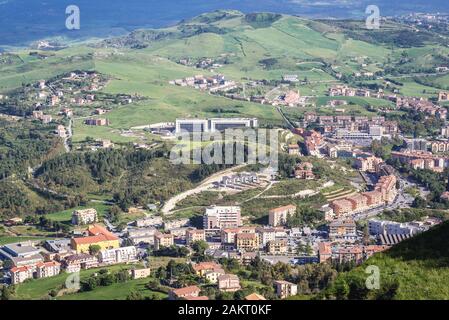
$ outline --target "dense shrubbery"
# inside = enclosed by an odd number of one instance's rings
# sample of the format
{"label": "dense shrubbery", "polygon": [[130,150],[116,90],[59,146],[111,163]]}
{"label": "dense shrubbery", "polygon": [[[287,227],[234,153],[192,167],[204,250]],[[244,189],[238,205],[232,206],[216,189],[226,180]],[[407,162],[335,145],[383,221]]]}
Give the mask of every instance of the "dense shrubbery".
{"label": "dense shrubbery", "polygon": [[121,270],[115,273],[111,273],[106,269],[101,269],[98,273],[91,276],[85,280],[82,280],[80,284],[80,291],[92,291],[96,288],[100,286],[109,286],[115,283],[122,283],[126,282],[130,279],[129,270]]}
{"label": "dense shrubbery", "polygon": [[39,124],[32,127],[28,124],[24,122],[17,124],[4,121],[0,119],[0,179],[3,179],[14,174],[23,174],[27,172],[28,167],[32,167],[37,165],[48,157],[58,146],[60,142],[55,136],[48,133],[49,128]]}

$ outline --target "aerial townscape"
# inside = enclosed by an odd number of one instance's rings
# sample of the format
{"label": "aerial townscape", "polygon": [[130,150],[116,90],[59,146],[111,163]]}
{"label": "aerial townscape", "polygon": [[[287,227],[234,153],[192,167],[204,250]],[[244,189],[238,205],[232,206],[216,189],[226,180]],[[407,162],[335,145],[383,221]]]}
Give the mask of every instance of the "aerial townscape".
{"label": "aerial townscape", "polygon": [[[293,15],[273,13],[244,13],[234,10],[218,10],[187,19],[169,27],[136,30],[125,34],[66,43],[45,38],[26,47],[13,47],[0,51],[0,300],[240,300],[448,299],[449,274],[447,245],[449,229],[449,16],[441,13],[414,13],[382,17],[380,30],[366,29],[364,19],[311,19]],[[275,135],[275,145],[235,135],[230,143],[223,135],[231,130]],[[208,163],[194,156],[212,152],[215,158],[221,150],[242,151],[242,157],[231,155],[231,161]],[[377,266],[383,279],[379,288],[366,288],[367,266]],[[276,155],[276,165],[248,161],[262,149]],[[173,150],[186,154],[189,161],[180,163],[173,161]]]}

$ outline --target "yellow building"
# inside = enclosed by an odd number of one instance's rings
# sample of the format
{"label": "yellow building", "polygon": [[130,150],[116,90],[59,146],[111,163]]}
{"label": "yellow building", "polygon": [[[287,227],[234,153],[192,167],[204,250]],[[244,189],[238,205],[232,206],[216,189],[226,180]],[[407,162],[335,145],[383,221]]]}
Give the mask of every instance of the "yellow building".
{"label": "yellow building", "polygon": [[254,233],[242,233],[236,235],[236,245],[238,250],[250,251],[254,251],[258,250],[259,246],[259,237]]}
{"label": "yellow building", "polygon": [[120,247],[119,238],[107,230],[103,227],[99,225],[94,225],[88,228],[89,236],[80,238],[72,238],[71,243],[72,249],[79,253],[88,253],[90,246],[94,245],[98,245],[102,250],[111,249]]}

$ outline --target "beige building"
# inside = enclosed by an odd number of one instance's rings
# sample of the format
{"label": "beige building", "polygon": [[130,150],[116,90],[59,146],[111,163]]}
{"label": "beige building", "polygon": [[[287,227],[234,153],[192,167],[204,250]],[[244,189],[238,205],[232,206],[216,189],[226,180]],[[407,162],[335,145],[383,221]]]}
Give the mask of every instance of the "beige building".
{"label": "beige building", "polygon": [[39,278],[44,278],[51,277],[55,276],[59,274],[61,270],[61,265],[59,262],[53,261],[49,261],[51,262],[45,262],[37,264],[37,268],[36,277]]}
{"label": "beige building", "polygon": [[355,160],[355,164],[357,168],[361,171],[366,172],[371,172],[373,173],[377,171],[377,169],[378,165],[382,163],[384,161],[380,158],[376,158],[378,157],[370,156],[372,157],[362,158],[358,158]]}
{"label": "beige building", "polygon": [[97,222],[98,218],[97,211],[93,208],[88,208],[90,209],[79,210],[75,210],[72,214],[72,224],[77,225],[82,225],[91,224]]}
{"label": "beige building", "polygon": [[211,271],[207,271],[204,275],[204,278],[210,282],[210,283],[215,284],[218,282],[219,277],[225,274],[225,271],[222,269],[215,269]]}
{"label": "beige building", "polygon": [[283,255],[288,253],[288,249],[287,240],[285,239],[277,239],[279,240],[269,241],[267,244],[267,253],[273,255]]}
{"label": "beige building", "polygon": [[226,274],[218,277],[218,289],[221,291],[230,292],[234,292],[240,290],[241,288],[238,276],[233,274]]}
{"label": "beige building", "polygon": [[296,206],[292,205],[288,205],[282,207],[271,209],[269,212],[269,225],[273,226],[277,226],[284,225],[286,222],[288,217],[296,213]]}
{"label": "beige building", "polygon": [[174,245],[174,238],[173,234],[165,234],[158,232],[154,234],[154,246],[155,250],[159,250],[162,247],[168,247]]}
{"label": "beige building", "polygon": [[132,269],[131,271],[131,275],[133,279],[140,279],[149,277],[151,274],[151,269],[149,268],[146,268],[142,269]]}
{"label": "beige building", "polygon": [[279,298],[284,299],[290,296],[296,295],[297,293],[297,285],[289,282],[288,281],[284,281],[278,280],[280,281],[274,281],[275,289],[276,287],[276,292]]}
{"label": "beige building", "polygon": [[329,236],[330,240],[337,240],[342,239],[346,240],[351,239],[356,237],[356,225],[353,219],[346,219],[344,220],[336,220],[330,223],[329,226]]}
{"label": "beige building", "polygon": [[192,229],[188,229],[186,232],[185,237],[186,235],[186,244],[189,245],[197,241],[205,241],[205,232],[204,230]]}
{"label": "beige building", "polygon": [[258,250],[259,246],[259,238],[257,234],[255,233],[240,233],[236,235],[236,246],[237,250],[249,251],[249,252]]}
{"label": "beige building", "polygon": [[33,273],[32,269],[26,266],[22,266],[24,267],[15,267],[10,270],[11,282],[13,285],[23,283],[25,280],[33,278]]}

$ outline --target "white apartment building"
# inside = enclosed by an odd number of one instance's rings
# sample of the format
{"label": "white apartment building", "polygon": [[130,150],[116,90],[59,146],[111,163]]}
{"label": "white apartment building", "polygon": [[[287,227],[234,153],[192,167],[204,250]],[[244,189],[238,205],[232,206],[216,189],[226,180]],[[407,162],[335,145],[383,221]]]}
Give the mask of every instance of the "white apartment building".
{"label": "white apartment building", "polygon": [[93,223],[97,222],[97,211],[92,208],[88,208],[90,209],[80,210],[75,210],[72,215],[72,224],[77,225],[84,225]]}
{"label": "white apartment building", "polygon": [[370,235],[409,235],[413,236],[423,231],[423,228],[416,225],[412,225],[411,223],[402,223],[391,221],[382,221],[373,219],[368,221],[368,227]]}
{"label": "white apartment building", "polygon": [[234,228],[238,227],[242,225],[241,216],[241,208],[237,206],[213,206],[206,208],[205,214],[203,218],[203,225],[204,229],[213,229]]}
{"label": "white apartment building", "polygon": [[61,270],[61,266],[59,262],[53,261],[49,261],[51,262],[45,262],[37,264],[37,270],[36,274],[37,278],[44,278],[51,277],[55,276],[59,274]]}
{"label": "white apartment building", "polygon": [[132,246],[124,247],[100,251],[98,258],[100,263],[107,264],[111,264],[126,263],[133,262],[137,261],[137,251],[136,247]]}

